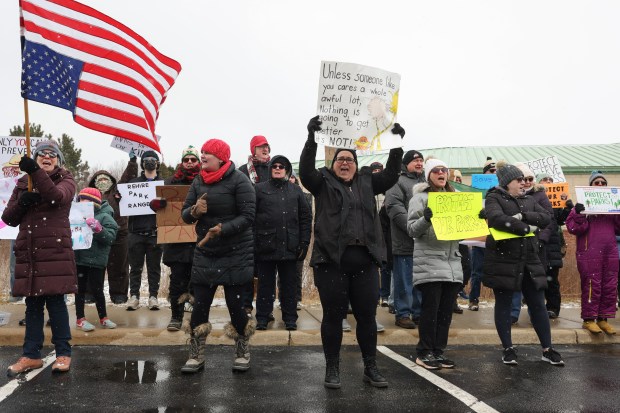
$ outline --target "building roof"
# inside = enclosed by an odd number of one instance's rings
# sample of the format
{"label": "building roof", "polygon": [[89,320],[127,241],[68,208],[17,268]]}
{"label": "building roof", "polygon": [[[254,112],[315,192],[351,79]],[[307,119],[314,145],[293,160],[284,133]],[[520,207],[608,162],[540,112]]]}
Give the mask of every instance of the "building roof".
{"label": "building roof", "polygon": [[[553,155],[559,159],[564,174],[571,174],[576,175],[589,174],[594,170],[601,170],[605,173],[620,173],[620,142],[611,144],[573,145],[499,146],[446,147],[419,150],[425,157],[430,156],[443,160],[451,168],[460,170],[465,175],[482,173],[482,168],[488,155],[495,161],[504,159],[511,163],[529,161]],[[388,157],[388,151],[368,155],[358,155],[358,167],[366,166],[378,161],[385,165]],[[324,166],[325,160],[316,160],[316,168]],[[298,171],[298,161],[292,164],[294,170]]]}

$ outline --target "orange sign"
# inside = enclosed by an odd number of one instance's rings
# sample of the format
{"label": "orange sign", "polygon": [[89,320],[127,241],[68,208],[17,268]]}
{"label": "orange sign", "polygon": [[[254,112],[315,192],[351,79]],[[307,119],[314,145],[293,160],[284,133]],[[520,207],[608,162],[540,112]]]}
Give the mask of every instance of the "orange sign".
{"label": "orange sign", "polygon": [[179,185],[169,185],[167,186],[160,186],[156,188],[156,193],[157,197],[166,199],[167,204],[164,209],[157,211],[156,216],[158,230],[157,240],[157,244],[172,243],[197,242],[197,237],[194,224],[186,224],[181,217],[182,208],[186,197],[189,190],[189,186]]}
{"label": "orange sign", "polygon": [[569,184],[565,182],[560,183],[545,184],[546,193],[551,203],[553,208],[566,208],[566,202],[570,196],[569,188]]}

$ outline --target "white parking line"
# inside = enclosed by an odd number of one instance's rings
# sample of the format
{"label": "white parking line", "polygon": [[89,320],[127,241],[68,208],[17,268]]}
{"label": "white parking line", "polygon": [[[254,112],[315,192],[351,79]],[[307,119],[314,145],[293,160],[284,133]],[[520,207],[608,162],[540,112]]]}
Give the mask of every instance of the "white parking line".
{"label": "white parking line", "polygon": [[33,370],[20,377],[12,379],[6,384],[0,388],[0,404],[15,391],[22,384],[31,380],[35,377],[51,364],[52,364],[55,359],[55,351],[54,350],[43,359],[43,364],[42,368]]}
{"label": "white parking line", "polygon": [[384,346],[378,346],[377,348],[380,352],[401,364],[420,376],[459,400],[476,412],[481,413],[499,413],[499,412],[467,392],[424,368],[417,365],[412,361],[398,354]]}

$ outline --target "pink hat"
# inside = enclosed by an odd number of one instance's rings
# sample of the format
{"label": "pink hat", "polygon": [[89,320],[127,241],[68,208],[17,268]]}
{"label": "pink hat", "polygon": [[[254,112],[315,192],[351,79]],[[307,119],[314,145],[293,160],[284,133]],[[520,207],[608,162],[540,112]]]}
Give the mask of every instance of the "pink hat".
{"label": "pink hat", "polygon": [[85,200],[92,201],[96,206],[100,207],[102,203],[102,198],[101,193],[98,189],[90,187],[82,189],[78,195],[78,201]]}

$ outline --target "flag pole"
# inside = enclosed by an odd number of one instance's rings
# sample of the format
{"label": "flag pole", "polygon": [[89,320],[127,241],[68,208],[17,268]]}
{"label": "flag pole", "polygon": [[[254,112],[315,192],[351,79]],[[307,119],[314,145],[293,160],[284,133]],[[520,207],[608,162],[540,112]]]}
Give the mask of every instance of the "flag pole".
{"label": "flag pole", "polygon": [[[24,104],[25,124],[24,128],[26,143],[26,156],[29,157],[31,156],[30,138],[29,119],[28,104],[28,100],[24,97]],[[32,192],[32,180],[29,174],[28,177],[28,192]]]}

